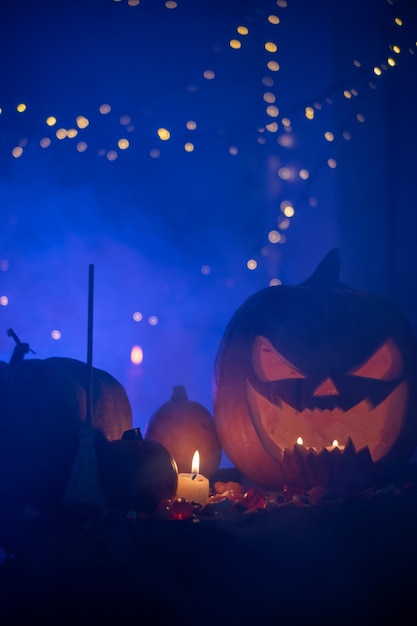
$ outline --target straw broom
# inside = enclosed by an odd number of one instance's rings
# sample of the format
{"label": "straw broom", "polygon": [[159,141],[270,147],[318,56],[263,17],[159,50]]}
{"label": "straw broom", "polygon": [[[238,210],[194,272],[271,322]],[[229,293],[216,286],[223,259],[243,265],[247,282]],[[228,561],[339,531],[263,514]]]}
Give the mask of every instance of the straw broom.
{"label": "straw broom", "polygon": [[93,505],[101,509],[105,507],[104,499],[94,443],[94,433],[92,423],[92,398],[93,376],[92,353],[93,315],[94,271],[94,265],[90,263],[89,268],[88,295],[88,325],[87,358],[86,411],[86,420],[81,429],[79,449],[74,461],[64,498],[65,505],[85,503]]}

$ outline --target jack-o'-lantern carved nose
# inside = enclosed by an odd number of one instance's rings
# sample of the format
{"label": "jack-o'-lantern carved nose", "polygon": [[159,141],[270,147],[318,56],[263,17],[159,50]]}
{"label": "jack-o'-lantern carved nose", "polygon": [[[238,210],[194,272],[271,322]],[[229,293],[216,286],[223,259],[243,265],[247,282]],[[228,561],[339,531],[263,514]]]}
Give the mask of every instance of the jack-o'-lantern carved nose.
{"label": "jack-o'-lantern carved nose", "polygon": [[314,390],[313,395],[316,396],[331,396],[340,395],[338,390],[331,379],[332,378],[327,378]]}

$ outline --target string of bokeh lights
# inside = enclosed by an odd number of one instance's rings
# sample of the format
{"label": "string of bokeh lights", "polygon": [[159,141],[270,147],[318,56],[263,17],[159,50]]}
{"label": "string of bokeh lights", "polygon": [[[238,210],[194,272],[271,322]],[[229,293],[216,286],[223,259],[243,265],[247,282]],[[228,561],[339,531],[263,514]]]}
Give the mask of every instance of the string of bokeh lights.
{"label": "string of bokeh lights", "polygon": [[[311,193],[315,182],[325,167],[333,171],[338,164],[328,147],[336,145],[338,141],[349,141],[358,126],[367,121],[359,109],[360,96],[362,87],[373,90],[377,89],[377,82],[397,65],[400,54],[405,50],[415,56],[416,40],[410,45],[399,45],[394,31],[393,42],[388,43],[386,57],[377,64],[367,67],[358,59],[353,58],[354,72],[351,77],[339,81],[337,85],[331,85],[326,92],[312,97],[289,111],[281,111],[275,90],[275,76],[280,71],[278,35],[265,38],[262,42],[266,73],[261,77],[263,119],[252,128],[258,144],[263,145],[278,156],[284,155],[284,159],[275,174],[288,188],[277,208],[276,222],[267,232],[265,244],[260,251],[260,258],[269,256],[270,246],[286,243],[286,233],[296,212],[305,204],[312,208],[317,207],[318,201]],[[202,146],[204,138],[198,131],[201,119],[197,111],[194,118],[183,121],[182,129],[178,128],[155,127],[152,131],[138,131],[130,113],[119,116],[118,123],[122,129],[115,145],[108,148],[98,147],[96,154],[110,162],[116,161],[124,152],[133,150],[132,136],[140,140],[135,144],[142,147],[151,145],[148,152],[150,159],[159,159],[165,143],[171,141],[178,142],[184,152],[191,154]],[[356,121],[355,130],[345,129],[339,136],[329,128],[321,137],[324,156],[312,167],[291,166],[285,155],[295,147],[297,132],[302,135],[302,130],[295,128],[294,118],[301,113],[303,120],[312,123],[330,106],[340,101],[348,107],[347,119]],[[62,125],[55,115],[49,114],[44,117],[44,124],[51,132],[40,137],[21,137],[11,149],[13,159],[23,158],[27,147],[37,142],[41,149],[47,149],[55,142],[69,141],[79,154],[90,150],[89,142],[84,135],[102,118],[112,115],[113,109],[111,103],[102,103],[97,107],[98,117],[94,118],[79,114],[74,116],[72,125]],[[238,54],[253,29],[240,22],[225,47]],[[287,7],[287,0],[276,0],[275,4],[279,13],[256,14],[256,19],[264,21],[261,28],[274,28],[282,22],[280,11]],[[140,364],[144,358],[141,347],[136,345],[131,350],[131,363]],[[204,80],[215,84],[216,72],[210,68],[206,68],[200,73]],[[249,271],[257,270],[259,258],[247,258],[245,264]],[[140,0],[112,0],[116,3],[140,8]],[[14,111],[19,115],[24,115],[31,107],[20,101]],[[391,19],[395,29],[404,27],[403,18],[397,15]],[[240,146],[228,145],[228,153],[232,158],[239,154]],[[302,191],[294,198],[293,182],[302,182]],[[163,5],[169,10],[177,9],[179,3],[167,0]],[[187,84],[187,90],[191,93],[198,89],[198,80]],[[144,319],[141,312],[135,311],[132,316],[134,322],[140,322]],[[158,316],[152,315],[147,320],[150,326],[158,325]],[[202,265],[201,275],[211,274],[210,265]],[[0,295],[0,306],[7,306],[9,298],[5,295]],[[0,270],[6,271],[10,265],[4,258],[0,263]],[[50,336],[54,339],[61,339],[60,330],[53,330]],[[279,278],[271,278],[269,285],[280,284]],[[394,0],[386,0],[389,5],[394,6]],[[0,107],[0,115],[4,116],[6,111]],[[240,135],[230,130],[229,136]]]}

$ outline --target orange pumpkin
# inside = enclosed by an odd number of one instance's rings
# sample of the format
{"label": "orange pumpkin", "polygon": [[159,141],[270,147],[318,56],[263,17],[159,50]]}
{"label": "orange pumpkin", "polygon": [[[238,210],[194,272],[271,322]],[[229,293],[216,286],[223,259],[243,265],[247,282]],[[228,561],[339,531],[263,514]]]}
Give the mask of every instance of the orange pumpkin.
{"label": "orange pumpkin", "polygon": [[194,453],[197,449],[200,454],[200,473],[209,478],[214,475],[219,466],[221,457],[221,448],[216,431],[213,418],[209,411],[201,404],[195,401],[189,400],[184,386],[174,386],[171,399],[164,403],[151,417],[146,429],[146,437],[158,441],[168,449],[176,461],[179,472],[190,472]]}
{"label": "orange pumpkin", "polygon": [[346,448],[352,462],[352,451],[368,451],[377,472],[389,473],[406,464],[417,443],[417,342],[406,319],[390,302],[375,294],[352,289],[339,282],[339,251],[331,251],[309,280],[300,285],[267,287],[248,298],[235,313],[227,326],[216,356],[214,376],[214,418],[220,441],[227,455],[242,473],[261,486],[277,489],[292,478],[293,465],[285,461],[300,436],[306,449],[310,448],[313,456],[322,454],[336,440]]}

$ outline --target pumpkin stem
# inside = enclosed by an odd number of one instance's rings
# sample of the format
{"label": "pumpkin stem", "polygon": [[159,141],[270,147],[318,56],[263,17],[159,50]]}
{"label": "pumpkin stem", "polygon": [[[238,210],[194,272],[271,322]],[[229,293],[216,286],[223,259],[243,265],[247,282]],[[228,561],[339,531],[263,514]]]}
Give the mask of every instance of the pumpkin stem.
{"label": "pumpkin stem", "polygon": [[187,401],[188,399],[187,393],[184,386],[180,385],[178,385],[173,387],[173,390],[171,398],[172,401]]}
{"label": "pumpkin stem", "polygon": [[29,352],[36,353],[30,348],[28,343],[22,343],[21,341],[14,331],[11,328],[7,330],[7,336],[12,337],[15,341],[16,345],[12,354],[11,358],[9,362],[10,365],[16,365],[24,360],[24,355]]}
{"label": "pumpkin stem", "polygon": [[130,429],[123,432],[122,436],[122,440],[139,441],[143,439],[143,437],[141,431],[139,427],[131,429]]}
{"label": "pumpkin stem", "polygon": [[322,287],[326,287],[328,288],[340,286],[339,278],[340,266],[339,249],[335,248],[329,252],[319,264],[313,274],[301,284],[305,286]]}

